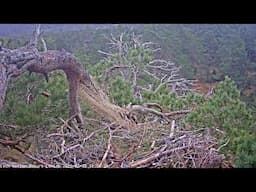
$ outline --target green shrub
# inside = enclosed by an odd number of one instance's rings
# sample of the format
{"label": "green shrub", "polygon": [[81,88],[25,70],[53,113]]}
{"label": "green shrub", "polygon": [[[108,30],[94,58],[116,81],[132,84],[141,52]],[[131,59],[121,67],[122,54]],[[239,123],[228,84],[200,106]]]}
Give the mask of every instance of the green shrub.
{"label": "green shrub", "polygon": [[228,139],[230,140],[227,146],[222,149],[226,153],[231,153],[236,167],[255,167],[256,163],[256,136],[255,132],[251,132],[251,128],[255,125],[255,120],[253,117],[252,111],[240,100],[240,93],[234,83],[230,78],[226,77],[224,81],[219,84],[214,91],[214,95],[205,103],[187,116],[185,121],[194,127],[214,127],[219,128],[225,131],[226,135],[219,140],[224,140]]}
{"label": "green shrub", "polygon": [[250,129],[254,123],[254,119],[252,113],[250,109],[246,107],[245,103],[241,101],[240,97],[240,93],[234,83],[230,78],[226,77],[224,81],[219,84],[214,91],[214,95],[203,105],[199,107],[192,113],[187,116],[186,120],[188,122],[196,127],[203,127],[201,126],[210,127],[216,127],[221,128],[226,131],[229,131],[234,128],[243,129]]}
{"label": "green shrub", "polygon": [[[18,79],[12,82],[8,90],[4,110],[0,114],[0,120],[10,122],[19,125],[23,126],[36,125],[44,125],[49,124],[51,118],[58,117],[62,117],[66,118],[68,111],[68,90],[67,83],[63,75],[55,74],[50,77],[49,83],[47,83],[43,77],[39,74],[33,74],[29,75],[26,73],[18,78]],[[30,104],[26,103],[27,94],[27,90],[32,87],[31,92],[33,100]],[[46,97],[41,94],[44,90],[51,94],[49,97]]]}
{"label": "green shrub", "polygon": [[112,80],[111,80],[110,84],[109,93],[110,93],[110,97],[113,101],[116,104],[120,106],[126,105],[130,103],[131,102],[132,104],[134,100],[133,97],[131,85],[130,86],[129,82],[124,81],[122,78],[118,77]]}

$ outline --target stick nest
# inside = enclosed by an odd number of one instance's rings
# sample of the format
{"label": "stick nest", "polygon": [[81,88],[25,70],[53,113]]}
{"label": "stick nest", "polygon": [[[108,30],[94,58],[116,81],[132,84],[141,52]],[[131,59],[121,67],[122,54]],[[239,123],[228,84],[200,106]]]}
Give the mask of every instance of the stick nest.
{"label": "stick nest", "polygon": [[[37,161],[36,165],[40,165],[44,167],[73,168],[141,168],[145,167],[150,168],[213,168],[228,167],[224,155],[220,153],[220,147],[217,139],[209,134],[209,129],[206,128],[193,131],[185,131],[180,129],[173,120],[171,125],[160,126],[159,124],[150,123],[142,125],[134,129],[126,129],[119,125],[112,123],[100,121],[93,119],[87,119],[88,124],[86,129],[80,129],[72,122],[62,120],[63,124],[54,132],[45,134],[43,141],[45,148],[40,150],[40,152],[29,156]],[[97,125],[97,130],[94,129]]]}

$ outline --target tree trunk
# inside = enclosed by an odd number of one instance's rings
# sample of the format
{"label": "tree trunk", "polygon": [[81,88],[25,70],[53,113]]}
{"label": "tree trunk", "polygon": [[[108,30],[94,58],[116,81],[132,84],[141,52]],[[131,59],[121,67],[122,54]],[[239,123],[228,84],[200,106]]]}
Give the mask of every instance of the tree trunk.
{"label": "tree trunk", "polygon": [[76,121],[80,124],[83,124],[83,120],[81,115],[81,111],[78,99],[78,94],[79,84],[80,84],[79,80],[76,75],[76,74],[69,73],[68,72],[67,77],[69,84],[69,100],[71,108],[70,111],[70,117],[75,115],[75,117]]}
{"label": "tree trunk", "polygon": [[4,105],[6,95],[8,84],[7,70],[5,66],[2,64],[0,64],[0,111],[1,111]]}

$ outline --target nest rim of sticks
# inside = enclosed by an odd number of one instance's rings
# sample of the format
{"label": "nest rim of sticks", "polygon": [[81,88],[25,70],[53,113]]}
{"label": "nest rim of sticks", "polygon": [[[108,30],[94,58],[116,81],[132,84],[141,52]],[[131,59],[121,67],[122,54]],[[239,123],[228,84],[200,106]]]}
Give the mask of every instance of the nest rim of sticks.
{"label": "nest rim of sticks", "polygon": [[141,126],[134,129],[127,129],[115,123],[91,118],[86,118],[88,123],[86,129],[80,129],[76,123],[70,119],[65,121],[60,118],[62,124],[52,133],[45,134],[43,139],[48,145],[46,149],[40,150],[42,152],[35,154],[27,154],[27,157],[37,162],[37,166],[56,168],[219,168],[226,167],[225,162],[225,157],[219,150],[227,144],[220,146],[217,139],[210,134],[209,128],[202,128],[195,130],[185,130],[179,127],[178,123],[173,119],[170,124],[164,126],[158,123],[145,126]]}

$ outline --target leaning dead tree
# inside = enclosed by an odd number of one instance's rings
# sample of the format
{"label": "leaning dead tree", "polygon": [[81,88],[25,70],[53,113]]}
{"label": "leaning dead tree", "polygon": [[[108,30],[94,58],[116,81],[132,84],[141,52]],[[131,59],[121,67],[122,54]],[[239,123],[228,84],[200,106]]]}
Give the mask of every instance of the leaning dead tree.
{"label": "leaning dead tree", "polygon": [[77,121],[81,123],[83,119],[80,117],[80,111],[77,99],[78,85],[80,81],[89,81],[90,83],[90,78],[86,71],[85,71],[71,54],[64,51],[47,51],[39,52],[37,48],[38,39],[40,35],[40,25],[38,25],[33,37],[27,45],[23,47],[13,50],[2,48],[0,53],[1,61],[1,76],[0,107],[2,108],[4,102],[9,80],[20,75],[26,71],[27,71],[45,74],[46,78],[48,73],[55,70],[63,70],[65,73],[69,82],[69,87],[71,109],[70,114],[71,115],[78,113],[79,115],[76,116]]}
{"label": "leaning dead tree", "polygon": [[[44,74],[47,79],[49,73],[56,70],[61,70],[65,72],[69,85],[70,116],[74,116],[78,123],[83,123],[80,107],[78,100],[78,94],[80,93],[84,100],[90,104],[94,110],[106,117],[108,119],[119,122],[121,124],[125,123],[125,124],[129,123],[125,114],[125,110],[117,106],[110,103],[104,94],[97,86],[87,72],[72,54],[65,51],[49,50],[46,49],[46,44],[40,33],[40,25],[38,25],[33,36],[27,45],[13,50],[0,47],[0,109],[3,108],[7,90],[9,81],[27,71]],[[45,50],[40,53],[37,48],[39,38],[43,43]]]}

